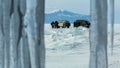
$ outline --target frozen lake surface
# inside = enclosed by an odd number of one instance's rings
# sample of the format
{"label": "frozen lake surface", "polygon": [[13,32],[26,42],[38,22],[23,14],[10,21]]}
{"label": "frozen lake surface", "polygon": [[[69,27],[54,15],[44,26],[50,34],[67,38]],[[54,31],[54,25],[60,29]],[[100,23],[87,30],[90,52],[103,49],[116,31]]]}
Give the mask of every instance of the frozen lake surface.
{"label": "frozen lake surface", "polygon": [[[46,68],[89,68],[89,45],[90,47],[89,42],[89,29],[83,29],[82,27],[76,28],[71,27],[69,28],[52,29],[50,25],[49,24],[45,24],[45,37],[46,53]],[[108,56],[109,68],[120,68],[120,29],[119,31],[120,27],[120,24],[115,24],[115,31],[114,38],[115,36],[114,42],[115,40],[114,45],[114,53],[115,54],[111,55],[110,37],[110,28],[108,27]],[[107,25],[109,26],[111,25]]]}

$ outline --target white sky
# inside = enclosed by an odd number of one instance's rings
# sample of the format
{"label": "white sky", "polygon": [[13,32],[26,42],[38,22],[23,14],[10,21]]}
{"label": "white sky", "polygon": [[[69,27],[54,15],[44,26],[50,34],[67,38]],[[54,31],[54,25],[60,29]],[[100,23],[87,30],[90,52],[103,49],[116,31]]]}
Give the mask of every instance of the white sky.
{"label": "white sky", "polygon": [[70,11],[77,13],[84,14],[89,14],[90,3],[89,0],[46,0],[46,5],[45,3],[46,9],[45,8],[46,12],[48,12],[58,9],[62,9]]}

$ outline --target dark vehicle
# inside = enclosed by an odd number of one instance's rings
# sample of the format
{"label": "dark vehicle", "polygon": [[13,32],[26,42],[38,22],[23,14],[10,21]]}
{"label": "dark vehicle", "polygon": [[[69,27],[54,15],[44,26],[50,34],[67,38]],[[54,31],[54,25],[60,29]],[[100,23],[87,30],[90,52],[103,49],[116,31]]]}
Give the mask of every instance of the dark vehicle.
{"label": "dark vehicle", "polygon": [[51,24],[52,28],[69,28],[71,25],[69,21],[65,20],[60,20],[56,21],[52,21]]}
{"label": "dark vehicle", "polygon": [[76,20],[73,24],[74,28],[75,27],[83,26],[82,27],[90,28],[90,22],[86,20]]}

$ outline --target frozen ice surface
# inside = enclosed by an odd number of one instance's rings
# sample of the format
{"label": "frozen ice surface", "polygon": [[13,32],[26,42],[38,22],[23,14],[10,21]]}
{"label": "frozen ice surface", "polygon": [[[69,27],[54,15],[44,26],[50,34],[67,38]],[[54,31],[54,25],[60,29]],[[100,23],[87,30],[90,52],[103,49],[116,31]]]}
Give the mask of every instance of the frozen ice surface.
{"label": "frozen ice surface", "polygon": [[[83,29],[82,27],[76,28],[71,27],[67,29],[68,28],[52,29],[50,25],[51,24],[45,24],[45,37],[46,53],[46,68],[89,68],[89,53],[90,55],[89,48],[89,29]],[[114,49],[114,53],[115,54],[111,55],[110,47],[111,49],[110,42],[110,28],[108,27],[108,62],[109,68],[120,68],[120,41],[119,43],[120,39],[120,24],[115,24],[115,33],[114,38],[115,36]],[[109,26],[111,25],[107,25]]]}

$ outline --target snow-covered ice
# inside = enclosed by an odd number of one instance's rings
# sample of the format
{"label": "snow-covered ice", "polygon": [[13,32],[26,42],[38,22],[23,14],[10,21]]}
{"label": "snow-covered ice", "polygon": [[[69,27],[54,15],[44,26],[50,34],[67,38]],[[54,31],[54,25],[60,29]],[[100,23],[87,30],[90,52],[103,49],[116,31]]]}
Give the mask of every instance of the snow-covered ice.
{"label": "snow-covered ice", "polygon": [[[83,29],[82,27],[76,28],[71,27],[69,28],[52,29],[50,25],[51,24],[45,24],[45,38],[46,54],[46,68],[89,68],[89,53],[90,55],[89,48],[89,29]],[[120,68],[120,52],[119,54],[120,50],[120,29],[119,31],[120,27],[120,24],[115,24],[115,34],[114,38],[115,36],[114,42],[115,40],[114,45],[114,51],[113,55],[111,55],[111,51],[110,47],[111,49],[110,42],[110,28],[108,27],[108,62],[109,68]],[[109,26],[111,25],[107,25]]]}

